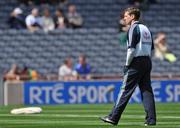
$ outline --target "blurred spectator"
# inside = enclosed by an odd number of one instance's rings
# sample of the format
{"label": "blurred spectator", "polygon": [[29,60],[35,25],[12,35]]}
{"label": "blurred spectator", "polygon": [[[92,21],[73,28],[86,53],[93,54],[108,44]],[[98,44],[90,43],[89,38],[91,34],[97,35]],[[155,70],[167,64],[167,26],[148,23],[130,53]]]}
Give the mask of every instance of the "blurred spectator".
{"label": "blurred spectator", "polygon": [[55,28],[59,29],[63,29],[67,27],[68,27],[68,21],[64,15],[62,10],[61,9],[57,9],[55,13],[54,21],[55,25]]}
{"label": "blurred spectator", "polygon": [[33,8],[31,12],[31,14],[26,17],[26,25],[29,31],[34,32],[40,29],[41,27],[41,26],[38,19],[39,12],[37,8]]}
{"label": "blurred spectator", "polygon": [[29,72],[30,80],[34,81],[38,80],[40,76],[39,75],[37,71],[33,69],[29,69]]}
{"label": "blurred spectator", "polygon": [[68,7],[68,11],[67,16],[70,27],[75,28],[77,28],[82,27],[83,23],[83,19],[79,13],[77,12],[76,7],[75,5],[69,5]]}
{"label": "blurred spectator", "polygon": [[26,5],[30,5],[34,4],[33,0],[18,0],[20,4],[21,3],[22,3]]}
{"label": "blurred spectator", "polygon": [[155,46],[155,58],[157,58],[161,60],[166,60],[170,62],[175,62],[176,60],[176,56],[172,53],[170,52],[167,46],[166,41],[166,34],[163,32],[159,32],[157,35],[157,36],[154,42]]}
{"label": "blurred spectator", "polygon": [[8,23],[10,27],[10,28],[17,29],[22,29],[26,28],[25,21],[25,16],[24,18],[22,9],[18,8],[15,8],[10,15],[8,22]]}
{"label": "blurred spectator", "polygon": [[17,81],[22,80],[24,81],[29,80],[37,80],[38,78],[38,73],[36,71],[29,68],[25,66],[25,67],[22,68],[24,69],[20,69],[16,64],[13,64],[11,68],[4,76],[4,80],[12,80],[10,81],[15,80],[19,80]]}
{"label": "blurred spectator", "polygon": [[23,66],[23,68],[20,72],[19,74],[20,80],[26,81],[27,80],[31,80],[31,77],[29,71],[31,70],[29,68],[25,66],[24,68]]}
{"label": "blurred spectator", "polygon": [[47,9],[44,9],[43,15],[41,19],[42,21],[41,20],[42,24],[42,27],[45,32],[47,32],[53,30],[54,30],[55,27],[53,19],[50,14],[50,13],[49,9],[45,8]]}
{"label": "blurred spectator", "polygon": [[11,68],[4,76],[4,80],[20,80],[20,72],[18,66],[15,64],[13,64]]}
{"label": "blurred spectator", "polygon": [[23,71],[20,71],[20,80],[25,80],[23,81],[28,80],[34,80],[32,81],[37,80],[38,80],[39,75],[38,74],[36,70],[31,69],[26,66],[21,70]]}
{"label": "blurred spectator", "polygon": [[66,80],[64,81],[71,80],[76,80],[76,76],[77,76],[75,72],[73,71],[72,66],[72,59],[69,57],[65,59],[64,64],[60,66],[59,71],[59,80]]}
{"label": "blurred spectator", "polygon": [[127,45],[127,32],[130,26],[126,26],[124,23],[124,20],[121,18],[119,21],[119,30],[120,34],[119,35],[120,41],[120,45],[124,46]]}
{"label": "blurred spectator", "polygon": [[80,79],[85,79],[86,80],[91,79],[91,74],[90,76],[91,71],[91,67],[90,66],[86,61],[86,56],[82,54],[82,55],[79,56],[79,62],[75,67],[75,71],[77,72],[79,80]]}

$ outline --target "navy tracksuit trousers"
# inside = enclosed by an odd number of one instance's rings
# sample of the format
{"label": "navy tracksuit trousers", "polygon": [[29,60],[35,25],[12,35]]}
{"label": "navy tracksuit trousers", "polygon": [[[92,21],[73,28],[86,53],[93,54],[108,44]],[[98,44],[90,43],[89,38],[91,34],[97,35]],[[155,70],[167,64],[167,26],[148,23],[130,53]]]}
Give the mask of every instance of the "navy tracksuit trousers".
{"label": "navy tracksuit trousers", "polygon": [[151,59],[148,57],[135,57],[132,62],[129,68],[127,73],[124,75],[124,79],[122,88],[119,94],[118,98],[114,107],[112,111],[109,115],[109,118],[118,123],[118,122],[120,119],[121,115],[124,110],[126,106],[136,87],[139,86],[141,93],[142,100],[146,114],[146,122],[150,122],[152,121],[156,122],[156,117],[155,104],[154,97],[151,85],[151,81],[150,76],[152,66]]}

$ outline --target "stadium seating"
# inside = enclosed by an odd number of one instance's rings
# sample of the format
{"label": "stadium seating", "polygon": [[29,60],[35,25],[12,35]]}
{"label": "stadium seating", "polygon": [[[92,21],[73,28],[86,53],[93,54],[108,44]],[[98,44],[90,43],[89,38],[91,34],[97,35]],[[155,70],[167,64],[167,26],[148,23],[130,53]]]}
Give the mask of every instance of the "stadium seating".
{"label": "stadium seating", "polygon": [[[125,0],[88,0],[90,1],[82,0],[69,0],[69,2],[75,4],[82,15],[84,17],[85,23],[83,28],[74,30],[70,29],[60,30],[55,30],[51,32],[47,33],[40,31],[33,33],[31,33],[26,30],[20,30],[20,31],[8,29],[6,22],[9,14],[18,4],[15,0],[10,0],[6,1],[0,1],[0,38],[0,59],[1,57],[0,66],[0,71],[4,72],[9,69],[11,65],[15,63],[21,66],[21,67],[25,65],[35,69],[42,74],[58,73],[58,68],[62,63],[66,56],[72,56],[75,63],[77,62],[77,59],[81,52],[87,55],[89,63],[92,65],[94,74],[103,75],[118,75],[122,73],[122,68],[125,62],[126,50],[125,46],[120,46],[119,43],[118,24],[118,20],[120,15],[120,11],[124,8],[128,6]],[[180,21],[179,13],[180,5],[179,7],[180,1],[178,0],[162,0],[161,3],[150,6],[148,11],[143,12],[143,16],[142,20],[151,27],[150,28],[154,35],[158,32],[163,31],[167,33],[169,47],[178,58],[179,60],[180,52],[180,46],[179,45],[180,37],[178,33],[180,33],[180,27],[175,25]],[[171,74],[180,75],[180,60],[172,64],[165,61],[162,62],[153,58],[153,74],[156,75],[167,74]],[[53,12],[55,8],[51,7]],[[28,7],[25,11],[30,10]]]}

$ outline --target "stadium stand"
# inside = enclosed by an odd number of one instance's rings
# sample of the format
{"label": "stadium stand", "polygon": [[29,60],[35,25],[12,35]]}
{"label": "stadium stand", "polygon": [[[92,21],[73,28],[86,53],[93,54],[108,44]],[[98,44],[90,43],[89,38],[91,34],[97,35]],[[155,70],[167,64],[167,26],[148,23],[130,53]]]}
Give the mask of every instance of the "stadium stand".
{"label": "stadium stand", "polygon": [[[7,1],[0,1],[0,61],[0,71],[4,72],[8,70],[13,63],[17,64],[21,66],[25,65],[38,71],[41,75],[52,74],[57,74],[58,68],[63,62],[64,58],[70,55],[76,62],[80,53],[85,53],[89,61],[93,68],[93,74],[100,75],[120,75],[125,61],[126,51],[126,47],[119,47],[118,26],[118,22],[121,10],[128,6],[126,0],[87,0],[69,0],[69,3],[76,4],[78,11],[83,15],[85,25],[80,29],[74,29],[56,30],[46,33],[43,31],[38,31],[34,33],[29,32],[26,30],[20,30],[20,31],[9,29],[6,22],[10,12],[20,4],[14,0],[9,0]],[[169,47],[177,57],[177,61],[175,63],[171,63],[164,61],[162,62],[156,59],[153,59],[153,75],[159,76],[166,75],[170,76],[175,75],[180,75],[180,63],[179,59],[180,53],[180,46],[178,45],[180,40],[180,27],[176,25],[180,21],[179,0],[161,0],[160,3],[151,5],[148,10],[143,13],[143,20],[150,28],[154,35],[158,32],[162,31],[167,33],[167,40]],[[22,8],[27,12],[31,8]],[[50,7],[51,11],[55,11],[55,7]]]}

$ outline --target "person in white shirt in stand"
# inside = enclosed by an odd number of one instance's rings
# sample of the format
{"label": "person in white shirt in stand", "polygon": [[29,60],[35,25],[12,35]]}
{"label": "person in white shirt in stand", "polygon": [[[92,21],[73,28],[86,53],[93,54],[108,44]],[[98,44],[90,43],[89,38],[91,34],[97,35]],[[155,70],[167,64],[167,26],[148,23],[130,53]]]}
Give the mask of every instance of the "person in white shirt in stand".
{"label": "person in white shirt in stand", "polygon": [[43,30],[46,32],[51,31],[55,29],[55,25],[53,19],[50,14],[50,12],[48,8],[46,8],[45,10],[44,8],[44,11],[43,15],[41,19],[42,25]]}
{"label": "person in white shirt in stand", "polygon": [[73,71],[72,66],[72,59],[69,57],[64,60],[64,64],[60,66],[59,71],[59,80],[63,80],[66,81],[71,80],[75,80],[78,78],[76,77],[77,75],[75,71]]}
{"label": "person in white shirt in stand", "polygon": [[67,18],[69,23],[69,26],[72,28],[78,28],[82,27],[83,23],[83,19],[81,15],[77,12],[76,7],[75,5],[69,5],[68,8]]}
{"label": "person in white shirt in stand", "polygon": [[25,20],[27,28],[29,31],[34,32],[40,29],[41,27],[39,22],[38,19],[39,12],[37,8],[33,8],[30,15],[27,16]]}

